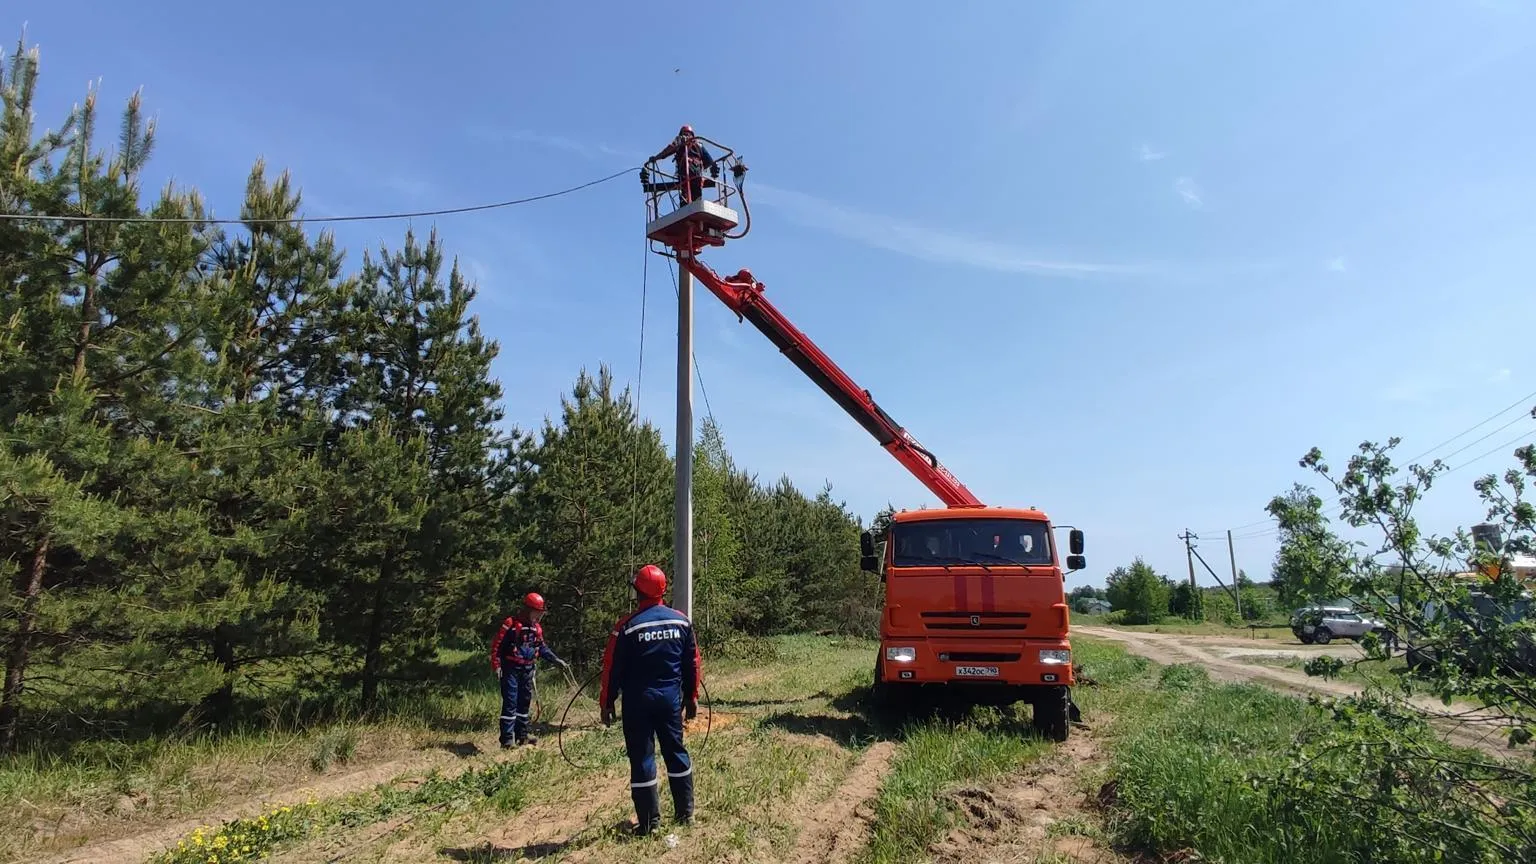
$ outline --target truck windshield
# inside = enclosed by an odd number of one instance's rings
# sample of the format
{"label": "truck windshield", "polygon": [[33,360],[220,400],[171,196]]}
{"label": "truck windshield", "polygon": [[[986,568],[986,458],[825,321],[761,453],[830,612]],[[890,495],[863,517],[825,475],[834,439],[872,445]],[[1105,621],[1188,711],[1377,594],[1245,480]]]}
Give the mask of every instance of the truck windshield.
{"label": "truck windshield", "polygon": [[893,567],[974,564],[988,566],[1028,565],[1033,566],[1050,566],[1053,562],[1049,525],[1039,520],[977,518],[973,519],[946,519],[894,524],[891,528]]}

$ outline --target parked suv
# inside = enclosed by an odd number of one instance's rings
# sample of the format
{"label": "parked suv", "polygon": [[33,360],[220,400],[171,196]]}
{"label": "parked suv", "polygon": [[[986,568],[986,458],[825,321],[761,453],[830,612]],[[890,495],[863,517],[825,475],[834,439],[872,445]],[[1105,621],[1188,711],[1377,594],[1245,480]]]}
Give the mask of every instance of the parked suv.
{"label": "parked suv", "polygon": [[1334,638],[1346,638],[1358,641],[1368,633],[1376,632],[1389,644],[1395,641],[1395,636],[1385,623],[1347,607],[1333,606],[1303,608],[1294,614],[1291,621],[1292,632],[1304,644],[1329,644]]}

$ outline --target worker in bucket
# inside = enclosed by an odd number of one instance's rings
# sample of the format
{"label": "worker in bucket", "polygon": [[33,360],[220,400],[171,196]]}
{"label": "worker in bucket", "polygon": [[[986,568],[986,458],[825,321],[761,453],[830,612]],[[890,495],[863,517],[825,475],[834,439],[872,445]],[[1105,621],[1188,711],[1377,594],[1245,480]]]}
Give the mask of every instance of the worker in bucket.
{"label": "worker in bucket", "polygon": [[702,669],[695,634],[688,617],[662,603],[667,578],[659,566],[645,565],[631,578],[636,610],[618,620],[610,634],[603,657],[600,699],[601,721],[606,725],[613,723],[615,699],[623,698],[622,726],[630,769],[631,794],[637,815],[636,834],[646,835],[660,826],[660,798],[653,744],[659,742],[678,824],[688,824],[694,811],[692,763],[683,739],[683,721],[695,718]]}
{"label": "worker in bucket", "polygon": [[[686,204],[702,198],[703,173],[707,168],[713,176],[718,176],[719,167],[706,147],[695,137],[691,126],[683,125],[675,139],[648,161],[655,162],[670,156],[675,160],[678,181],[676,185],[681,191],[681,203]],[[674,184],[656,184],[656,189],[669,188]]]}
{"label": "worker in bucket", "polygon": [[500,720],[500,744],[503,749],[537,743],[528,733],[536,660],[541,658],[568,670],[570,664],[555,654],[545,641],[540,622],[547,607],[544,599],[538,592],[525,595],[522,609],[516,614],[505,619],[492,642],[490,658],[499,680],[502,697]]}

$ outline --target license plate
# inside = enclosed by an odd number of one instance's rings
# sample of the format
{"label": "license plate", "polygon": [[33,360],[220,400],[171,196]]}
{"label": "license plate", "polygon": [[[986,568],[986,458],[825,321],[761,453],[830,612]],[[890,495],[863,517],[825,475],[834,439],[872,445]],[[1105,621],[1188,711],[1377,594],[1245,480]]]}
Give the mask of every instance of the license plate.
{"label": "license plate", "polygon": [[996,677],[1000,674],[997,666],[957,666],[955,669],[955,675],[963,677]]}

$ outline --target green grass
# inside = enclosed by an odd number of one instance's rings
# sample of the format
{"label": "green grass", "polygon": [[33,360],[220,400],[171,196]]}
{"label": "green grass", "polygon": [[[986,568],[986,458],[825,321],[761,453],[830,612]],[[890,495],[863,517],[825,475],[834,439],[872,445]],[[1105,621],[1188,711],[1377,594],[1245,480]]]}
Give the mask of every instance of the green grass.
{"label": "green grass", "polygon": [[987,781],[1019,766],[1049,750],[1046,741],[1027,734],[1017,717],[994,710],[977,708],[965,721],[952,727],[935,721],[907,728],[891,770],[875,801],[876,818],[873,837],[859,860],[865,864],[886,864],[922,860],[930,843],[954,823],[958,811],[949,793],[961,784]]}
{"label": "green grass", "polygon": [[[1406,662],[1401,655],[1388,660],[1362,658],[1346,660],[1337,673],[1322,677],[1363,686],[1373,684],[1396,689],[1400,677],[1408,672]],[[1307,659],[1299,657],[1255,657],[1240,659],[1260,665],[1280,667],[1306,674]]]}
{"label": "green grass", "polygon": [[[24,860],[49,847],[74,844],[128,829],[131,824],[185,816],[362,761],[390,758],[413,749],[462,740],[466,733],[490,731],[499,710],[499,691],[481,652],[446,650],[439,657],[455,690],[417,690],[386,694],[382,709],[366,719],[344,700],[319,704],[298,699],[249,717],[224,731],[188,726],[60,741],[44,739],[0,760],[0,861]],[[542,683],[546,717],[555,710],[562,684],[557,676],[547,675]]]}
{"label": "green grass", "polygon": [[1316,860],[1287,849],[1285,839],[1295,832],[1271,811],[1264,792],[1247,782],[1251,776],[1282,767],[1300,734],[1319,731],[1328,723],[1322,713],[1298,699],[1255,685],[1229,685],[1212,683],[1203,667],[1184,664],[1159,667],[1129,656],[1122,648],[1083,637],[1073,643],[1087,671],[1096,666],[1109,674],[1094,675],[1099,686],[1078,688],[1086,716],[1092,710],[1111,751],[1102,779],[1113,784],[1114,802],[1107,819],[1110,836],[1123,845],[1156,853],[1195,849],[1207,860],[1267,864],[1271,862]]}
{"label": "green grass", "polygon": [[[1085,698],[1105,720],[1110,758],[1102,777],[1114,789],[1106,828],[1122,846],[1163,856],[1193,849],[1201,860],[1266,864],[1341,864],[1345,862],[1453,860],[1436,858],[1421,838],[1434,835],[1436,818],[1453,825],[1470,825],[1480,814],[1467,802],[1455,804],[1436,792],[1435,765],[1460,764],[1467,757],[1440,742],[1425,725],[1383,723],[1366,714],[1349,713],[1349,726],[1302,700],[1251,684],[1217,684],[1197,665],[1148,666],[1140,674],[1107,676],[1098,687],[1080,688]],[[1350,795],[1390,781],[1401,787],[1386,794],[1393,803],[1374,807],[1352,801]],[[1121,649],[1081,640],[1080,655],[1107,658]],[[1524,790],[1487,780],[1483,790],[1491,796],[1524,796]],[[1316,751],[1304,768],[1291,772],[1303,747]],[[1428,833],[1414,841],[1399,828],[1411,824]],[[1419,755],[1412,767],[1398,756]]]}
{"label": "green grass", "polygon": [[[366,719],[348,697],[318,699],[294,689],[292,699],[274,699],[271,706],[222,731],[181,725],[172,718],[143,718],[149,725],[63,739],[37,738],[21,751],[0,759],[0,861],[25,860],[49,848],[76,845],[162,820],[183,817],[309,779],[316,775],[398,757],[411,752],[493,735],[501,695],[481,650],[446,649],[439,653],[442,689],[384,690],[382,708]],[[706,682],[765,668],[779,670],[791,663],[811,667],[837,657],[845,670],[870,664],[876,643],[808,637],[735,641],[723,659],[706,658]],[[559,671],[545,668],[540,675],[539,699],[543,722],[556,723],[570,693]],[[803,683],[792,678],[771,682],[780,694],[798,693]],[[719,700],[733,694],[728,689],[710,695]]]}
{"label": "green grass", "polygon": [[1278,619],[1255,621],[1253,628],[1246,624],[1234,626],[1212,620],[1192,622],[1176,617],[1168,617],[1155,624],[1131,624],[1115,623],[1114,617],[1102,615],[1091,615],[1073,612],[1071,618],[1071,624],[1088,626],[1107,627],[1134,632],[1264,639],[1295,640],[1286,622]]}
{"label": "green grass", "polygon": [[1299,734],[1320,730],[1326,719],[1303,702],[1256,685],[1213,685],[1201,667],[1178,665],[1162,668],[1153,685],[1128,688],[1119,707],[1110,769],[1118,798],[1114,828],[1119,840],[1135,847],[1167,852],[1192,847],[1210,859],[1258,863],[1308,860],[1285,841],[1295,833],[1273,813],[1265,792],[1248,783],[1248,777],[1282,768]]}
{"label": "green grass", "polygon": [[[861,864],[889,864],[925,860],[929,845],[957,822],[958,809],[951,794],[961,786],[991,781],[1049,752],[1052,745],[1035,735],[1029,727],[1030,708],[1025,704],[1002,710],[983,707],[973,708],[958,724],[930,721],[906,727],[899,733],[900,749],[876,799],[874,836],[860,858]],[[1094,684],[1077,688],[1075,698],[1090,723],[1095,713],[1106,709],[1104,695],[1129,685],[1145,674],[1149,662],[1111,645],[1084,639],[1074,642],[1074,657]],[[1077,826],[1083,834],[1094,831],[1092,825]]]}
{"label": "green grass", "polygon": [[[696,767],[698,818],[680,833],[694,860],[781,860],[797,841],[797,818],[831,795],[872,741],[895,741],[896,753],[875,797],[872,836],[857,858],[864,864],[926,860],[931,844],[964,817],[955,793],[964,787],[992,782],[1052,749],[1029,730],[1029,706],[972,709],[956,720],[923,719],[899,728],[864,711],[876,643],[866,640],[792,636],[738,645],[728,656],[705,663],[716,726],[707,741],[690,734]],[[1083,676],[1074,696],[1102,745],[1103,761],[1083,767],[1079,781],[1091,791],[1112,782],[1113,802],[1106,813],[1083,812],[1052,826],[1055,834],[1083,834],[1156,855],[1197,849],[1203,860],[1265,864],[1357,861],[1376,839],[1371,820],[1336,798],[1317,798],[1273,784],[1299,745],[1335,729],[1321,710],[1259,686],[1216,684],[1196,665],[1157,666],[1115,644],[1078,636],[1073,648]],[[381,825],[410,821],[410,828],[385,837],[391,860],[506,860],[518,851],[486,844],[485,838],[536,814],[522,812],[535,803],[557,814],[598,789],[613,792],[589,807],[546,858],[641,862],[665,854],[664,835],[637,842],[620,836],[613,827],[631,816],[619,728],[593,727],[565,744],[579,765],[564,763],[553,741],[511,761],[481,754],[447,771],[418,773],[356,793],[201,830],[160,860],[168,864],[249,862],[274,851],[306,860],[372,845]],[[0,766],[0,828],[0,856],[35,857],[42,848],[30,838],[30,818],[9,812],[8,802],[47,800],[58,809],[136,789],[161,798],[165,809],[188,811],[231,791],[227,778],[244,773],[309,776],[429,737],[494,736],[494,678],[454,694],[397,706],[372,722],[279,729],[257,727],[222,737],[194,736],[78,747],[66,755],[33,753]],[[545,719],[555,722],[566,701],[549,681]],[[1346,778],[1355,758],[1346,754],[1324,761]],[[590,697],[576,710],[594,713]]]}
{"label": "green grass", "polygon": [[314,801],[276,808],[254,817],[231,820],[218,826],[200,826],[166,852],[149,859],[150,864],[242,864],[259,860],[287,844],[295,844],[337,828],[357,829],[395,818],[416,818],[444,811],[461,812],[488,807],[503,816],[521,809],[527,801],[530,778],[551,758],[544,752],[513,762],[497,762],[451,774],[432,772],[418,778],[397,778],[364,792],[329,801]]}

